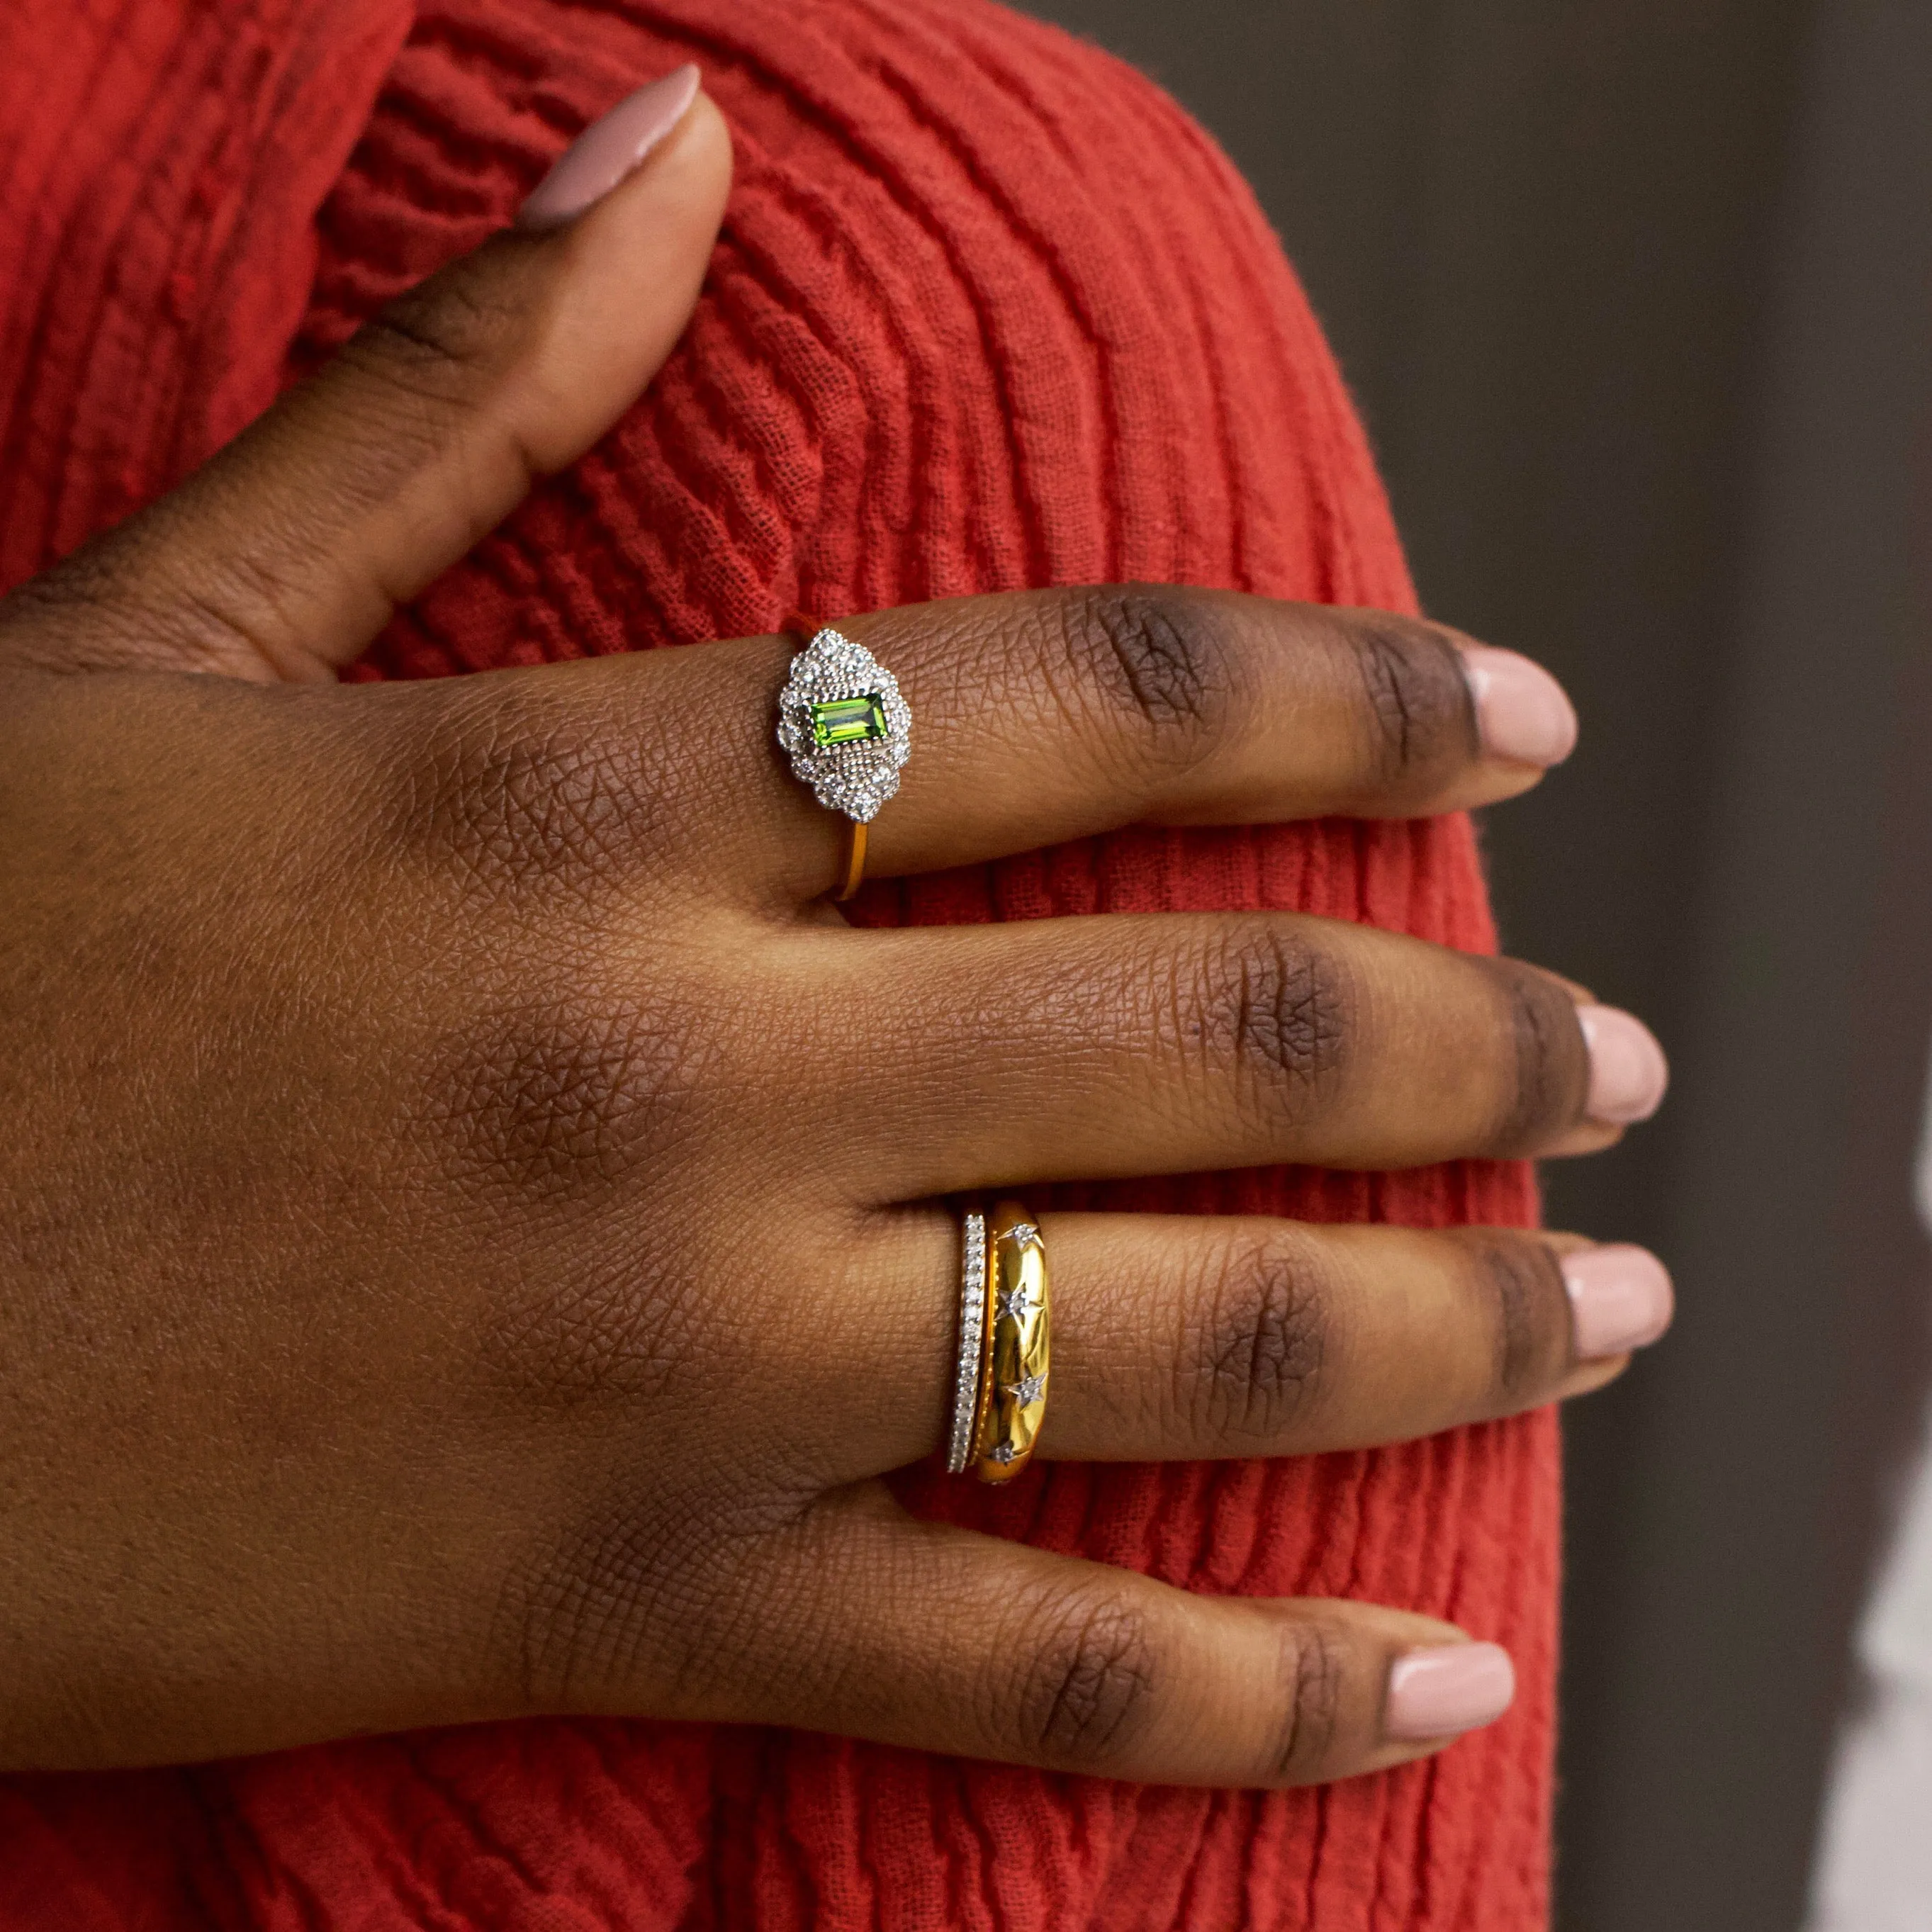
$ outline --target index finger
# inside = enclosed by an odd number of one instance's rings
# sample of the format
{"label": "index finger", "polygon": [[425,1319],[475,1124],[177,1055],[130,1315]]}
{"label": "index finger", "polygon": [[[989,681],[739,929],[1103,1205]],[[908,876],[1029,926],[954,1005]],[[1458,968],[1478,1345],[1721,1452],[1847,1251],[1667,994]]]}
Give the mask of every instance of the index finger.
{"label": "index finger", "polygon": [[[1122,586],[1010,593],[906,606],[837,623],[894,676],[910,711],[910,753],[897,793],[871,826],[868,874],[905,874],[974,862],[1136,824],[1243,824],[1327,817],[1408,818],[1489,804],[1526,790],[1574,745],[1575,716],[1558,682],[1527,658],[1487,647],[1423,619],[1183,586]],[[795,783],[777,792],[770,854],[802,896],[819,893],[837,874],[842,826]],[[782,654],[766,670],[782,682]]]}

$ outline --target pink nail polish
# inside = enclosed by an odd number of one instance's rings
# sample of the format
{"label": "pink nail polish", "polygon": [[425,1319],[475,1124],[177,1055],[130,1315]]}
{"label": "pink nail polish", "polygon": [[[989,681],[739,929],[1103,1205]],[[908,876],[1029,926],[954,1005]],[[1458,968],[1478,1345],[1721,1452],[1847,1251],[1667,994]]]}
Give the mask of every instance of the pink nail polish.
{"label": "pink nail polish", "polygon": [[1672,1280],[1660,1261],[1646,1250],[1631,1244],[1606,1244],[1563,1256],[1560,1267],[1571,1309],[1574,1351],[1578,1359],[1588,1361],[1616,1355],[1647,1346],[1664,1334],[1675,1311]]}
{"label": "pink nail polish", "polygon": [[1509,1708],[1515,1693],[1515,1673],[1509,1653],[1493,1642],[1472,1642],[1418,1648],[1398,1657],[1390,1670],[1384,1714],[1383,1732],[1391,1742],[1416,1742],[1451,1736],[1492,1723]]}
{"label": "pink nail polish", "polygon": [[522,206],[515,225],[530,231],[548,231],[568,224],[629,176],[682,118],[698,92],[701,75],[696,64],[688,64],[636,91],[591,124],[564,153]]}
{"label": "pink nail polish", "polygon": [[1515,652],[1484,645],[1460,646],[1466,678],[1472,693],[1483,749],[1490,757],[1548,768],[1568,758],[1577,740],[1576,714],[1561,684],[1541,666]]}
{"label": "pink nail polish", "polygon": [[1590,1079],[1586,1111],[1589,1119],[1605,1124],[1627,1124],[1648,1119],[1660,1106],[1669,1082],[1668,1063],[1660,1044],[1647,1028],[1629,1013],[1605,1006],[1580,1006],[1576,1012],[1590,1056]]}

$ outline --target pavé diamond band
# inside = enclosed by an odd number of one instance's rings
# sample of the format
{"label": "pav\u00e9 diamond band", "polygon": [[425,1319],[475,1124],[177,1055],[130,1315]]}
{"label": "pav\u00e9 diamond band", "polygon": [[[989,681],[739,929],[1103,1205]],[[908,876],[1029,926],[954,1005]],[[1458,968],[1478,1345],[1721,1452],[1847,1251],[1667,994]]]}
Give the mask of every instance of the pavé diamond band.
{"label": "pav\u00e9 diamond band", "polygon": [[948,1474],[962,1474],[970,1464],[979,1418],[980,1394],[983,1378],[985,1333],[989,1298],[986,1216],[977,1209],[968,1209],[962,1216],[962,1258],[957,1359],[946,1467]]}
{"label": "pav\u00e9 diamond band", "polygon": [[892,674],[865,648],[830,626],[814,626],[808,618],[794,613],[784,627],[803,646],[794,658],[778,703],[778,740],[799,780],[809,787],[821,806],[844,814],[850,823],[846,862],[835,898],[851,898],[863,878],[868,824],[896,792],[909,752],[910,712]]}
{"label": "pav\u00e9 diamond band", "polygon": [[972,1462],[980,1480],[995,1484],[1011,1480],[1024,1469],[1035,1450],[1044,1418],[1050,1365],[1050,1294],[1046,1250],[1039,1228],[1017,1203],[1005,1202],[996,1209],[987,1231],[987,1300]]}

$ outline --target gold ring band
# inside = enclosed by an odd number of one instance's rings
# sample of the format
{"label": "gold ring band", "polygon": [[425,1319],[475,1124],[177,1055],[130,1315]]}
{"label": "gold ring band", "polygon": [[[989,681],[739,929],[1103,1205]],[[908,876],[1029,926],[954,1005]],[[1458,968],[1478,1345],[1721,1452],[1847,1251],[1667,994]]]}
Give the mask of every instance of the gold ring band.
{"label": "gold ring band", "polygon": [[1050,1284],[1046,1250],[1040,1229],[1019,1204],[1008,1202],[996,1208],[986,1233],[988,1304],[984,1324],[986,1338],[973,1455],[974,1472],[981,1481],[996,1484],[1012,1481],[1026,1467],[1036,1448],[1045,1416],[1050,1363]]}
{"label": "gold ring band", "polygon": [[855,820],[849,821],[846,863],[842,880],[832,896],[836,902],[843,903],[854,897],[863,879],[868,840],[868,826],[865,821]]}

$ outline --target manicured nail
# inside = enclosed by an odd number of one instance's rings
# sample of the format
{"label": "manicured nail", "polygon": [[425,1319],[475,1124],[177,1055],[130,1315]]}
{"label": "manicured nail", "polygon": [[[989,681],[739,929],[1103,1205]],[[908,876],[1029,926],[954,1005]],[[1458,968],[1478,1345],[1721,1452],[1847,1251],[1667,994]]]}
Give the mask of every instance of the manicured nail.
{"label": "manicured nail", "polygon": [[1628,1244],[1606,1244],[1564,1256],[1559,1264],[1571,1309],[1574,1352],[1580,1360],[1591,1360],[1620,1354],[1654,1342],[1668,1329],[1674,1310],[1674,1293],[1670,1275],[1659,1259],[1642,1247]]}
{"label": "manicured nail", "polygon": [[1415,1742],[1448,1737],[1492,1723],[1508,1709],[1514,1697],[1515,1675],[1510,1657],[1501,1646],[1490,1642],[1470,1642],[1420,1648],[1398,1657],[1389,1672],[1383,1729],[1390,1741]]}
{"label": "manicured nail", "polygon": [[1542,667],[1518,653],[1488,646],[1466,644],[1460,646],[1467,680],[1472,690],[1483,749],[1490,757],[1548,768],[1568,758],[1576,742],[1579,726],[1574,710],[1561,684]]}
{"label": "manicured nail", "polygon": [[568,148],[523,205],[516,219],[520,229],[540,232],[555,229],[571,221],[628,177],[682,118],[698,93],[701,75],[696,64],[687,64],[632,94],[597,120]]}
{"label": "manicured nail", "polygon": [[1627,1124],[1648,1119],[1662,1103],[1669,1081],[1669,1066],[1662,1048],[1650,1030],[1630,1013],[1604,1006],[1586,1005],[1577,1009],[1577,1017],[1589,1052],[1590,1075],[1586,1112],[1591,1120],[1605,1124]]}

